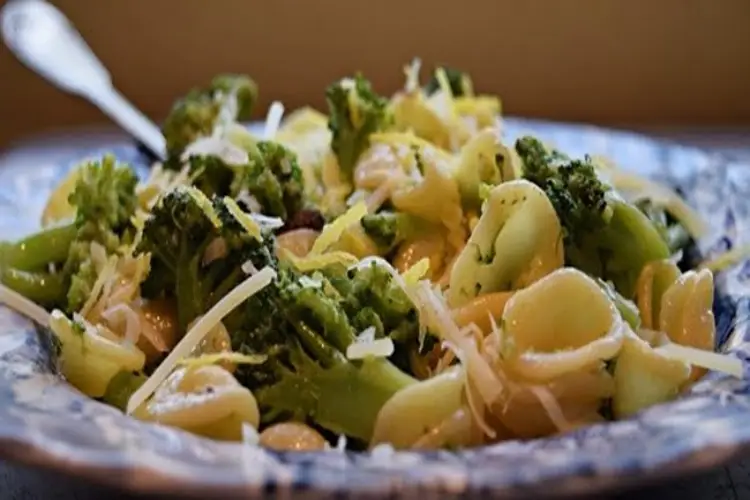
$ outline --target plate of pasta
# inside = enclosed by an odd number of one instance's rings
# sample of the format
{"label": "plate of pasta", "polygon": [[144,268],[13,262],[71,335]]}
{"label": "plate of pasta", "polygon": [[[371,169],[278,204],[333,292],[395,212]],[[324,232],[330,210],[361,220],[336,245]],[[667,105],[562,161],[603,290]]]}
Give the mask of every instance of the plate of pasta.
{"label": "plate of pasta", "polygon": [[405,66],[405,85],[389,98],[378,93],[361,73],[335,81],[325,91],[327,109],[288,109],[272,101],[264,122],[246,125],[258,98],[258,85],[246,75],[221,75],[177,100],[162,126],[169,158],[157,163],[133,145],[106,145],[40,169],[5,167],[0,172],[0,432],[6,454],[149,492],[318,494],[324,497],[540,493],[553,481],[557,495],[581,493],[716,465],[748,449],[750,330],[747,322],[750,286],[750,169],[721,157],[631,134],[583,126],[503,117],[497,96],[476,92],[467,73],[437,66],[424,82],[418,59]]}

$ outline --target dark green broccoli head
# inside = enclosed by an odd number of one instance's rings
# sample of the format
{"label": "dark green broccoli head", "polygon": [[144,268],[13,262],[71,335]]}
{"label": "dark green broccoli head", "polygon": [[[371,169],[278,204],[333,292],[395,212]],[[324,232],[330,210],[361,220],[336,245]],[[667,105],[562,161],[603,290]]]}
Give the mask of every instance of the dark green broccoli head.
{"label": "dark green broccoli head", "polygon": [[516,142],[516,150],[524,164],[524,178],[532,182],[544,190],[558,214],[566,242],[576,241],[583,235],[602,228],[607,225],[610,214],[606,198],[608,188],[599,178],[590,160],[570,160],[557,151],[548,151],[540,141],[531,137],[523,137]]}
{"label": "dark green broccoli head", "polygon": [[244,75],[218,75],[208,88],[197,88],[192,90],[184,97],[175,102],[162,127],[166,141],[169,160],[166,165],[175,167],[179,165],[179,158],[184,149],[198,138],[210,136],[218,125],[248,119],[258,96],[257,86],[253,80]]}
{"label": "dark green broccoli head", "polygon": [[384,401],[413,380],[385,359],[351,361],[346,358],[347,347],[356,340],[356,333],[375,325],[379,337],[391,334],[395,342],[406,342],[395,334],[416,335],[403,325],[416,329],[416,314],[408,301],[392,284],[392,277],[380,268],[348,272],[336,266],[308,276],[280,263],[277,277],[271,285],[249,299],[242,307],[242,320],[233,325],[233,349],[243,352],[265,353],[270,357],[262,366],[239,366],[236,375],[241,382],[252,389],[263,411],[264,420],[289,419],[312,421],[328,430],[366,441],[370,436],[377,414]]}
{"label": "dark green broccoli head", "polygon": [[247,166],[234,167],[235,175],[230,190],[234,196],[245,190],[257,200],[261,206],[264,214],[279,217],[286,221],[303,208],[304,187],[302,173],[295,154],[290,150],[279,143],[271,141],[259,141],[249,155],[249,162]]}
{"label": "dark green broccoli head", "polygon": [[139,251],[152,253],[151,271],[143,287],[143,295],[147,298],[167,297],[175,299],[180,326],[184,329],[196,317],[204,313],[243,279],[242,265],[250,260],[259,268],[276,263],[272,248],[267,241],[260,242],[245,232],[229,213],[221,199],[215,197],[206,207],[197,202],[198,197],[190,189],[180,188],[165,195],[154,208],[145,225]]}
{"label": "dark green broccoli head", "polygon": [[537,139],[525,137],[518,140],[515,147],[524,165],[524,178],[534,183],[545,191],[559,218],[564,233],[565,257],[567,264],[578,268],[589,274],[614,283],[617,292],[627,299],[632,298],[636,281],[644,265],[651,261],[669,257],[669,249],[655,225],[637,208],[609,193],[609,187],[600,180],[590,159],[572,160],[559,152],[547,150]]}
{"label": "dark green broccoli head", "polygon": [[304,206],[304,187],[302,173],[295,154],[290,150],[279,143],[271,141],[260,141],[249,149],[247,163],[240,165],[229,165],[218,155],[208,155],[190,156],[189,163],[194,186],[208,196],[223,196],[240,197],[241,192],[252,195],[258,203],[262,214],[279,217],[286,221],[295,216]]}
{"label": "dark green broccoli head", "polygon": [[359,157],[369,146],[369,135],[387,129],[391,123],[391,117],[388,111],[388,101],[374,92],[369,81],[359,74],[353,79],[343,79],[332,84],[326,89],[326,98],[329,109],[329,121],[328,126],[332,134],[331,148],[338,158],[339,167],[349,181],[353,174],[354,167]]}
{"label": "dark green broccoli head", "polygon": [[[443,66],[442,68],[445,73],[447,79],[454,97],[460,97],[469,94],[471,91],[471,81],[468,74],[458,69]],[[440,84],[435,75],[434,71],[432,76],[424,88],[424,90],[427,95],[431,95],[440,90]]]}

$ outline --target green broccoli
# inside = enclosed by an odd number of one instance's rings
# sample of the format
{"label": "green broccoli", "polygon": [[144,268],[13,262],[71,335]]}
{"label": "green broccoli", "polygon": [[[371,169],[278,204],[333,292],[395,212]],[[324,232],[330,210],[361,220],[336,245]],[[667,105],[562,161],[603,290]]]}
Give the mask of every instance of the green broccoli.
{"label": "green broccoli", "polygon": [[641,211],[621,199],[605,184],[600,180],[590,159],[572,160],[557,151],[549,151],[537,138],[523,137],[517,141],[515,147],[523,163],[523,176],[544,190],[555,209],[563,229],[566,262],[593,276],[612,282],[618,292],[626,298],[632,298],[636,281],[644,265],[651,261],[669,257],[669,248],[657,229]]}
{"label": "green broccoli", "polygon": [[286,220],[303,208],[304,187],[301,169],[296,158],[296,154],[279,143],[268,141],[260,141],[249,155],[249,165],[245,167],[235,167],[235,176],[230,189],[231,193],[235,196],[245,189],[260,203],[264,214],[279,217]]}
{"label": "green broccoli", "polygon": [[218,125],[249,119],[254,105],[258,97],[258,88],[255,82],[246,75],[219,75],[213,79],[208,88],[194,89],[174,104],[162,127],[162,131],[166,139],[168,158],[167,166],[177,167],[180,163],[179,158],[184,149],[198,138],[210,136]]}
{"label": "green broccoli", "polygon": [[430,230],[430,224],[422,219],[403,212],[382,211],[375,214],[365,215],[360,223],[367,235],[375,241],[379,248],[381,255],[387,255],[399,245],[403,242],[407,240]]}
{"label": "green broccoli", "polygon": [[99,161],[92,161],[80,166],[81,175],[68,201],[76,208],[75,222],[64,226],[47,229],[15,243],[0,243],[0,280],[6,285],[31,299],[48,306],[62,307],[69,312],[78,311],[88,297],[96,277],[96,272],[91,259],[90,247],[92,242],[99,243],[109,253],[117,251],[120,246],[131,241],[134,230],[130,221],[137,207],[137,198],[135,192],[137,177],[128,165],[118,165],[113,155],[106,155]]}
{"label": "green broccoli", "polygon": [[[447,67],[442,67],[443,71],[444,71],[454,97],[459,97],[471,94],[472,90],[472,83],[468,74],[458,69]],[[424,88],[424,90],[427,95],[431,95],[440,90],[440,84],[433,70],[433,75]]]}
{"label": "green broccoli", "polygon": [[[330,431],[365,441],[370,438],[379,409],[395,393],[413,382],[412,378],[386,359],[348,360],[344,354],[360,329],[375,326],[379,336],[394,333],[394,343],[417,337],[417,314],[402,296],[394,302],[377,292],[393,293],[391,286],[381,281],[379,291],[365,289],[369,280],[340,274],[339,279],[329,282],[321,275],[312,278],[320,286],[311,286],[308,280],[295,271],[282,265],[276,282],[247,301],[245,319],[233,335],[233,348],[242,352],[260,352],[269,355],[269,360],[261,367],[247,365],[239,368],[236,377],[254,391],[266,421],[280,419],[309,420]],[[368,303],[370,308],[361,308],[361,300],[380,298]]]}
{"label": "green broccoli", "polygon": [[287,221],[304,207],[304,186],[302,174],[295,153],[279,143],[271,141],[260,141],[249,148],[247,164],[229,165],[221,157],[214,155],[203,155],[191,156],[188,160],[195,186],[208,196],[223,196],[227,195],[237,198],[243,192],[253,196],[258,203],[263,214],[278,217]]}
{"label": "green broccoli", "polygon": [[[243,277],[241,265],[250,259],[259,269],[272,261],[272,250],[245,232],[229,212],[220,198],[214,198],[212,208],[219,218],[221,225],[218,229],[188,189],[180,188],[166,194],[153,209],[145,225],[139,251],[151,253],[151,270],[143,285],[142,294],[147,298],[168,298],[176,301],[178,321],[182,331],[198,316],[204,313],[225,294],[237,285]],[[204,264],[204,256],[210,244],[222,246],[224,250],[218,253],[218,257]],[[220,244],[214,242],[221,240]]]}
{"label": "green broccoli", "polygon": [[355,164],[360,156],[369,146],[369,135],[387,129],[390,125],[392,120],[388,110],[388,101],[374,92],[369,81],[359,74],[353,79],[343,79],[334,83],[327,88],[326,95],[330,116],[328,126],[332,134],[331,147],[337,157],[340,168],[347,180],[351,180]]}
{"label": "green broccoli", "polygon": [[[270,265],[278,271],[273,283],[248,299],[225,318],[224,324],[232,334],[233,351],[265,354],[269,359],[261,365],[240,365],[235,373],[240,382],[252,389],[267,419],[283,418],[308,419],[327,429],[365,440],[371,433],[378,410],[389,397],[413,380],[385,359],[354,361],[346,360],[345,351],[362,328],[383,325],[382,334],[392,333],[397,344],[416,342],[418,326],[416,313],[404,295],[381,273],[363,270],[349,275],[344,268],[306,276],[275,258],[275,240],[272,234],[265,234],[262,243],[245,233],[220,198],[212,201],[214,217],[206,212],[189,189],[181,188],[165,195],[154,209],[144,229],[141,250],[152,253],[152,269],[143,289],[144,297],[171,297],[177,305],[178,319],[183,331],[194,318],[204,313],[243,279],[242,264],[250,260],[257,269]],[[223,252],[210,262],[205,260],[206,249],[218,239],[222,240]],[[359,312],[363,303],[370,305],[369,324]]]}

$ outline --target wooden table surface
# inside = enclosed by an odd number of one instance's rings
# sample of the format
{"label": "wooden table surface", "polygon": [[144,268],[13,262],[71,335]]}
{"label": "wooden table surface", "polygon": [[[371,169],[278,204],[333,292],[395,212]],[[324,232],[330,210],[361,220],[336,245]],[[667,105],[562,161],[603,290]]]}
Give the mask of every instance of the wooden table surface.
{"label": "wooden table surface", "polygon": [[[626,498],[653,499],[676,498],[683,500],[750,500],[750,457],[745,460],[716,470],[612,497],[617,499]],[[0,499],[17,500],[43,500],[47,499],[70,500],[84,500],[106,498],[118,493],[109,489],[84,483],[76,479],[45,471],[40,471],[0,461]],[[722,152],[735,158],[747,161],[750,166],[750,128],[742,129],[729,128],[695,129],[677,129],[666,127],[654,127],[641,130],[651,135]],[[13,147],[0,156],[0,168],[9,162],[28,162],[31,166],[39,155],[50,155],[67,154],[59,148],[64,144],[72,149],[100,145],[103,141],[118,140],[123,138],[118,132],[98,130],[94,133],[86,132],[86,139],[81,139],[81,132],[30,139]]]}

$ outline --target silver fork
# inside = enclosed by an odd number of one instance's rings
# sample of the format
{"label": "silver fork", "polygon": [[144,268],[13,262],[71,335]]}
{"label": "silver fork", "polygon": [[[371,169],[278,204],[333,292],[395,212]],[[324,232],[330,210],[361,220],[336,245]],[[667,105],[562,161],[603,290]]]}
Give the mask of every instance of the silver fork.
{"label": "silver fork", "polygon": [[127,100],[113,85],[109,73],[65,16],[56,8],[44,0],[10,0],[0,11],[0,22],[4,42],[22,63],[64,91],[80,96],[92,103],[152,152],[160,160],[166,159],[166,147],[164,138],[159,128]]}

